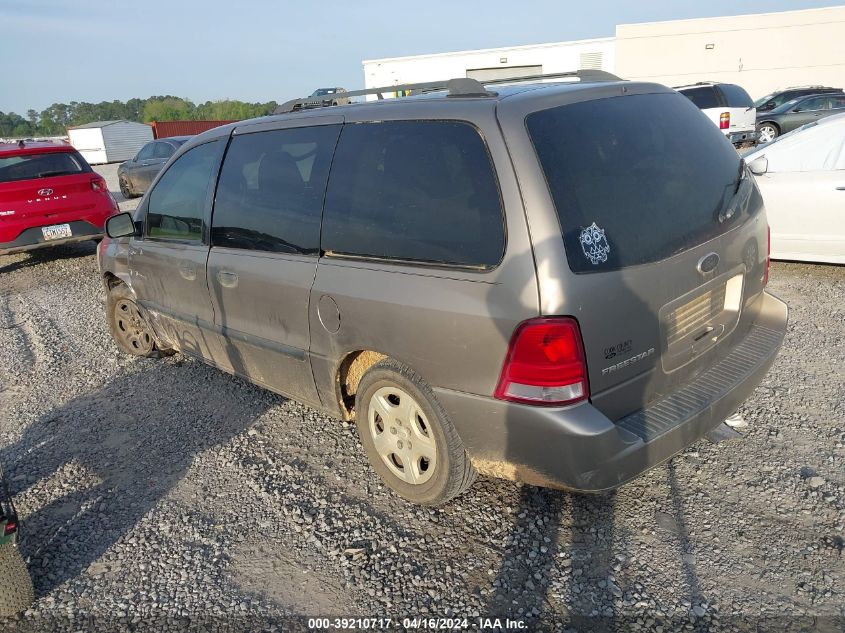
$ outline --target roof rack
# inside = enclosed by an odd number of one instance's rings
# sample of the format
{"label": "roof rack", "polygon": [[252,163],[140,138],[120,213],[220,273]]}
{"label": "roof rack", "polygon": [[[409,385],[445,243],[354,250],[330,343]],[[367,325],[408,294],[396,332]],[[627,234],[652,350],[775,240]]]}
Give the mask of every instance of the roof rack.
{"label": "roof rack", "polygon": [[[339,92],[332,96],[345,98],[372,95],[376,95],[379,100],[384,100],[384,94],[397,93],[407,96],[447,90],[450,97],[494,97],[497,93],[488,90],[483,86],[558,78],[576,77],[584,81],[622,81],[619,77],[608,72],[594,69],[584,69],[575,71],[556,73],[531,75],[481,81],[471,78],[456,78],[438,81],[402,84],[352,91]],[[281,114],[303,109],[327,107],[310,96],[290,100],[283,103],[274,110],[274,114]]]}
{"label": "roof rack", "polygon": [[506,84],[527,81],[561,78],[569,78],[574,77],[578,78],[583,82],[622,81],[621,78],[609,72],[596,69],[583,69],[581,70],[533,75],[496,79],[482,82],[483,84],[488,85]]}
{"label": "roof rack", "polygon": [[[441,81],[402,84],[352,91],[337,92],[332,97],[345,98],[370,95],[376,95],[379,100],[384,99],[384,94],[399,93],[419,94],[447,90],[450,96],[495,96],[495,94],[485,90],[482,84],[476,80],[468,78],[459,78]],[[293,99],[283,103],[275,109],[274,114],[279,114],[305,108],[325,107],[313,97],[309,97]]]}

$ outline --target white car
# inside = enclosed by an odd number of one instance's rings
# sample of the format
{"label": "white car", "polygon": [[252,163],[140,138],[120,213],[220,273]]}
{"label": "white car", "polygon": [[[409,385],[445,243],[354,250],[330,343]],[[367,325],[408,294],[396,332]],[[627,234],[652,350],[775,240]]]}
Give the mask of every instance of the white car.
{"label": "white car", "polygon": [[771,230],[771,258],[780,259],[845,264],[845,114],[828,117],[806,125],[748,153],[744,158],[755,177],[763,197]]}
{"label": "white car", "polygon": [[743,88],[735,84],[708,82],[702,82],[695,84],[673,88],[688,98],[719,128],[734,145],[757,141],[756,120],[756,109],[750,96]]}

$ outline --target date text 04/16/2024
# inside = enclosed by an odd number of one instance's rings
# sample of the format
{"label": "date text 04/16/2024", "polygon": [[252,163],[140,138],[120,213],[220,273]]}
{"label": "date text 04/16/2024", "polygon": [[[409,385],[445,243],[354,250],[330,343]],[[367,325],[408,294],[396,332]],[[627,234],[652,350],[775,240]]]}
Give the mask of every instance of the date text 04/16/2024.
{"label": "date text 04/16/2024", "polygon": [[527,630],[527,624],[524,620],[516,619],[479,617],[471,619],[467,618],[429,618],[417,617],[400,619],[396,618],[373,618],[356,617],[352,618],[309,618],[307,623],[309,629],[368,630],[379,630],[399,628],[407,630],[419,629],[438,630]]}

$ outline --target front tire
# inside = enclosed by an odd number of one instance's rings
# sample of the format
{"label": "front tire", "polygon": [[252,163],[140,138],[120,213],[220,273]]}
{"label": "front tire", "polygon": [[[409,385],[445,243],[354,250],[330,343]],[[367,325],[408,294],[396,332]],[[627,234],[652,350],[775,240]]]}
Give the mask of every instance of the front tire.
{"label": "front tire", "polygon": [[25,562],[17,546],[11,543],[0,546],[0,617],[12,617],[30,607],[34,599],[33,585]]}
{"label": "front tire", "polygon": [[394,360],[386,359],[370,368],[360,382],[356,395],[356,423],[359,436],[372,466],[387,485],[406,500],[423,505],[438,505],[446,502],[465,491],[475,480],[476,474],[463,444],[447,414],[435,397],[431,389],[415,372]]}
{"label": "front tire", "polygon": [[125,285],[121,283],[111,288],[108,293],[106,310],[109,328],[113,338],[120,349],[129,354],[137,356],[155,358],[172,352],[158,346],[155,334],[147,321],[144,317],[131,292]]}
{"label": "front tire", "polygon": [[767,143],[772,141],[780,135],[780,129],[773,123],[765,122],[757,125],[758,139],[758,143]]}
{"label": "front tire", "polygon": [[124,176],[119,176],[119,182],[120,190],[123,197],[127,199],[131,199],[137,197],[137,195],[133,193],[129,185],[129,184]]}

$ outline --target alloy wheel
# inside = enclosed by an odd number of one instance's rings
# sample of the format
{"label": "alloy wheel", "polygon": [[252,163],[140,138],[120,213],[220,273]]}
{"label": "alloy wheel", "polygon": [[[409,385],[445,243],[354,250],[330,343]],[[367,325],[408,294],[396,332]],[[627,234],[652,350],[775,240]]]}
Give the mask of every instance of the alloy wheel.
{"label": "alloy wheel", "polygon": [[759,128],[759,135],[758,139],[760,143],[766,143],[770,142],[776,138],[777,134],[777,130],[773,126],[769,125],[764,125]]}

